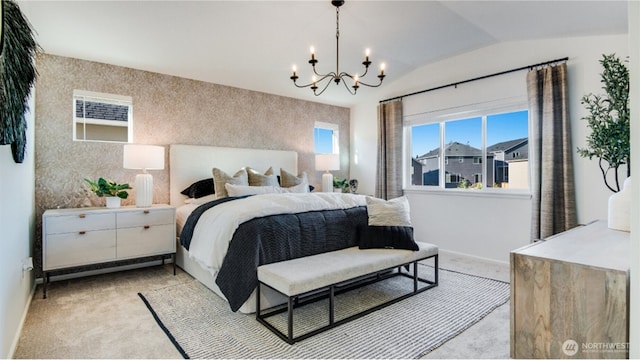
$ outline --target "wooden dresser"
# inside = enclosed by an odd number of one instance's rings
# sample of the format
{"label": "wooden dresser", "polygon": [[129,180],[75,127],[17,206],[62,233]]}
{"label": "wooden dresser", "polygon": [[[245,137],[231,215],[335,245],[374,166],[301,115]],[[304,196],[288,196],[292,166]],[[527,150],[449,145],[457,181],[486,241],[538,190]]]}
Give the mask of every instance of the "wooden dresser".
{"label": "wooden dresser", "polygon": [[596,221],[585,226],[581,226],[554,236],[545,241],[534,243],[513,251],[510,256],[511,276],[511,329],[510,354],[512,358],[628,358],[629,286],[630,252],[631,246],[629,233],[608,229],[606,221]]}

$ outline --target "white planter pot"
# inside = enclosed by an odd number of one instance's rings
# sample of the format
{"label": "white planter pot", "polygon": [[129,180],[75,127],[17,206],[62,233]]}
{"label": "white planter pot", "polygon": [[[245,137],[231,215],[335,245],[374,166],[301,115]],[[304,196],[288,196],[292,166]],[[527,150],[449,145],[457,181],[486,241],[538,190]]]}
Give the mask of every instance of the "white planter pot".
{"label": "white planter pot", "polygon": [[623,189],[619,192],[610,196],[608,203],[608,227],[615,230],[630,231],[631,213],[631,178],[629,177],[624,181]]}
{"label": "white planter pot", "polygon": [[106,207],[109,208],[119,208],[121,205],[121,198],[117,197],[110,196],[106,197]]}

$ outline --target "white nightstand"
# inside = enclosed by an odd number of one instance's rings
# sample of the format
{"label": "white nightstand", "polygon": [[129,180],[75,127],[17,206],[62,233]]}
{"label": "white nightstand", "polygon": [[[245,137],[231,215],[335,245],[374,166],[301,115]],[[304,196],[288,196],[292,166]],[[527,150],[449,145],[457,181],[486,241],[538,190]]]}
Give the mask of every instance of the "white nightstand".
{"label": "white nightstand", "polygon": [[42,251],[43,265],[43,297],[46,298],[46,288],[51,271],[107,262],[152,256],[169,255],[173,256],[174,272],[175,276],[176,231],[175,224],[175,207],[167,205],[154,205],[148,208],[124,207],[115,209],[101,208],[52,209],[44,212],[42,229],[43,237]]}

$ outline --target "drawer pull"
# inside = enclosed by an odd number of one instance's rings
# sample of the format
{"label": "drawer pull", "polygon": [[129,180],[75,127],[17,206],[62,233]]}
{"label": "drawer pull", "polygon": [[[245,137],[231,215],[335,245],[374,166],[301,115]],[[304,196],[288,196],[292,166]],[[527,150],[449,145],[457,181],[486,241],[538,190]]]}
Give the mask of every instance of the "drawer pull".
{"label": "drawer pull", "polygon": [[151,227],[149,225],[145,225],[144,228],[144,229],[148,229]]}
{"label": "drawer pull", "polygon": [[80,231],[79,234],[82,235],[86,234],[86,231]]}
{"label": "drawer pull", "polygon": [[86,218],[86,214],[79,214],[79,218]]}
{"label": "drawer pull", "polygon": [[148,214],[151,212],[148,210],[144,210],[143,212],[144,214]]}

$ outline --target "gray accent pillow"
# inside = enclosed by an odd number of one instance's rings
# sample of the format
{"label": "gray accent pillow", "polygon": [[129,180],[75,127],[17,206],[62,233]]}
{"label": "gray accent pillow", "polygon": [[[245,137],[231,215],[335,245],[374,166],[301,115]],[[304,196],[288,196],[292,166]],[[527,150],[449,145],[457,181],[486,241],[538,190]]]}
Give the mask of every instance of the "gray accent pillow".
{"label": "gray accent pillow", "polygon": [[217,199],[228,197],[228,193],[224,185],[228,183],[238,185],[249,185],[247,172],[245,169],[241,169],[232,176],[217,168],[213,168],[212,173],[213,173],[214,185],[216,192],[215,194]]}
{"label": "gray accent pillow", "polygon": [[271,167],[263,174],[249,167],[245,167],[248,175],[248,181],[250,186],[279,186],[278,180],[276,175]]}
{"label": "gray accent pillow", "polygon": [[408,199],[404,196],[389,200],[380,199],[368,196],[366,199],[368,215],[368,226],[412,226],[410,219],[410,211]]}
{"label": "gray accent pillow", "polygon": [[297,176],[294,174],[288,172],[281,168],[280,173],[281,173],[280,178],[280,187],[292,187],[297,185],[304,184],[309,185],[308,178],[306,172],[302,172],[301,174]]}

